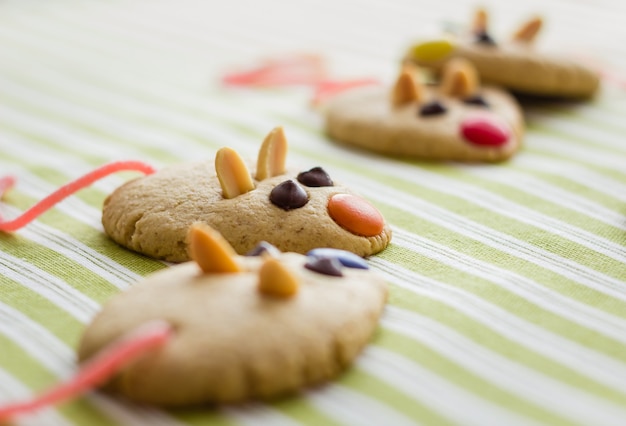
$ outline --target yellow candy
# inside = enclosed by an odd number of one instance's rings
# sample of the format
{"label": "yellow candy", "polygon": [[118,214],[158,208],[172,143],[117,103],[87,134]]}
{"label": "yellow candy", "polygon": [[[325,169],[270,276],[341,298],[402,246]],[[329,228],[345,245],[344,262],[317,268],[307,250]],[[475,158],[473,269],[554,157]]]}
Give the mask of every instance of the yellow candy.
{"label": "yellow candy", "polygon": [[420,62],[431,62],[440,60],[452,53],[456,46],[451,40],[445,39],[438,39],[425,42],[415,45],[412,49],[413,59],[414,59]]}

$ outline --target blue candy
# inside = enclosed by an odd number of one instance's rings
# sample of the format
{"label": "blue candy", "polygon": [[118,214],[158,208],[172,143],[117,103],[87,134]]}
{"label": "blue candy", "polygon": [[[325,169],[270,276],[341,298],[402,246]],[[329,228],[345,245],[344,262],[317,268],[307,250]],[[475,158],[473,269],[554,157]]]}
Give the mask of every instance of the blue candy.
{"label": "blue candy", "polygon": [[369,266],[365,260],[359,256],[349,251],[331,248],[315,248],[306,253],[307,256],[318,258],[336,258],[343,266],[351,268],[362,269],[369,269]]}

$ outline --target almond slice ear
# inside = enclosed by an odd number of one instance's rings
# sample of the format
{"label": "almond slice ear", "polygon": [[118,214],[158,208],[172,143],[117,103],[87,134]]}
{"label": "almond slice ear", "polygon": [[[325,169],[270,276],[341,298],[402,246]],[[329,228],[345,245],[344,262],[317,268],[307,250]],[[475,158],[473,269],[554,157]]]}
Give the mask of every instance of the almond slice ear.
{"label": "almond slice ear", "polygon": [[241,269],[236,260],[237,255],[233,248],[223,237],[220,233],[206,224],[200,223],[196,223],[191,226],[188,234],[189,250],[190,257],[196,262],[204,273],[233,273],[240,272]]}
{"label": "almond slice ear", "polygon": [[479,34],[487,32],[488,26],[488,14],[485,9],[479,8],[475,13],[472,24],[472,32],[475,34]]}
{"label": "almond slice ear", "polygon": [[285,166],[287,151],[287,140],[283,128],[279,126],[270,131],[264,140],[262,144],[258,155],[256,177],[257,180],[262,180],[285,173]]}
{"label": "almond slice ear", "polygon": [[297,277],[275,258],[268,258],[263,264],[259,271],[259,281],[258,288],[261,293],[275,297],[286,298],[290,297],[296,294],[298,290],[298,281]]}
{"label": "almond slice ear", "polygon": [[419,101],[422,97],[422,88],[416,77],[416,73],[414,67],[408,65],[404,65],[396,81],[392,91],[392,104],[395,106],[399,106],[416,101]]}
{"label": "almond slice ear", "polygon": [[215,162],[215,168],[222,190],[223,197],[227,199],[233,198],[254,189],[254,184],[247,166],[237,152],[230,148],[226,147],[219,150],[216,155]]}
{"label": "almond slice ear", "polygon": [[513,36],[513,40],[524,43],[529,43],[533,42],[543,25],[543,21],[540,17],[536,17],[526,22],[515,32]]}
{"label": "almond slice ear", "polygon": [[441,91],[444,95],[463,98],[467,97],[476,92],[479,86],[479,82],[478,75],[475,68],[472,63],[464,59],[456,58],[447,63],[444,67],[441,86]]}

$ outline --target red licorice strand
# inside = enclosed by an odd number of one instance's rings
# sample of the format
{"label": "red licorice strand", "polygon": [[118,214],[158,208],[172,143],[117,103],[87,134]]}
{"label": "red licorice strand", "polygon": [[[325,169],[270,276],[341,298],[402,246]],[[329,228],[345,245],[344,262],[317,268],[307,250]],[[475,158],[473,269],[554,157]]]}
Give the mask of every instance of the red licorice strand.
{"label": "red licorice strand", "polygon": [[15,184],[16,181],[15,177],[11,176],[3,176],[5,177],[0,177],[0,199],[1,199],[5,192],[12,188]]}
{"label": "red licorice strand", "polygon": [[173,335],[172,325],[164,321],[157,320],[143,325],[103,349],[89,361],[83,365],[75,376],[67,382],[58,385],[30,401],[17,403],[0,408],[0,421],[7,420],[15,416],[32,413],[44,407],[60,403],[71,398],[76,397],[104,383],[122,368],[141,356],[164,346]]}
{"label": "red licorice strand", "polygon": [[255,69],[242,72],[231,73],[224,76],[222,80],[225,84],[249,86],[252,85],[271,85],[276,86],[302,84],[315,84],[325,77],[326,71],[321,58],[315,56],[303,55],[294,56],[270,60],[263,65]]}
{"label": "red licorice strand", "polygon": [[256,72],[249,74],[228,75],[223,78],[224,83],[231,85],[248,86],[275,86],[298,85],[314,85],[324,78],[324,74],[313,74],[306,72],[291,70],[275,70],[271,72]]}
{"label": "red licorice strand", "polygon": [[314,106],[329,98],[343,91],[358,87],[370,85],[376,85],[381,84],[379,80],[372,78],[359,78],[361,79],[356,79],[341,81],[330,80],[322,81],[317,85],[316,90],[311,101]]}
{"label": "red licorice strand", "polygon": [[[156,170],[146,163],[135,161],[119,161],[104,165],[93,171],[61,187],[57,190],[40,201],[15,219],[8,221],[4,221],[0,220],[0,231],[11,232],[21,228],[29,223],[61,201],[78,191],[90,185],[96,181],[111,174],[122,171],[137,171],[146,174],[152,174]],[[10,177],[5,177],[11,182]]]}

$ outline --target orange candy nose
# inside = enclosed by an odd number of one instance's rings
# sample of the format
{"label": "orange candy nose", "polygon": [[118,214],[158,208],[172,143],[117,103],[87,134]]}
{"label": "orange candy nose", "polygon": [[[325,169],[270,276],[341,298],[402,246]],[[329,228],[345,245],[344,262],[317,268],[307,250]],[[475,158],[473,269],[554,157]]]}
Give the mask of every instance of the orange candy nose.
{"label": "orange candy nose", "polygon": [[384,219],[381,213],[375,207],[365,200],[359,197],[348,194],[335,194],[330,199],[328,203],[328,211],[331,218],[341,227],[354,234],[369,237],[378,235],[383,231],[384,225]]}

